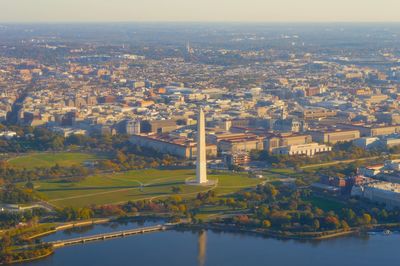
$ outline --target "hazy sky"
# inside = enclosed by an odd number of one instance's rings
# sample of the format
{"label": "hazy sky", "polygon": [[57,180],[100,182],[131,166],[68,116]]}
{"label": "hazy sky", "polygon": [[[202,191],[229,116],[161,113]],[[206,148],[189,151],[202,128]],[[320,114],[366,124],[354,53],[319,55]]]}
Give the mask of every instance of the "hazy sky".
{"label": "hazy sky", "polygon": [[0,0],[0,22],[64,22],[87,21],[250,21],[280,21],[368,21],[400,21],[400,0]]}

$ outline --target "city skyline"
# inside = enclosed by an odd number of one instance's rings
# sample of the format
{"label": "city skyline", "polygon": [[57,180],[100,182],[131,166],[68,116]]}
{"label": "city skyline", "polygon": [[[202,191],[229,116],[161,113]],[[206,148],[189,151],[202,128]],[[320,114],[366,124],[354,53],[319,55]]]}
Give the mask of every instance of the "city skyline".
{"label": "city skyline", "polygon": [[157,22],[161,21],[178,22],[190,21],[197,22],[400,22],[400,17],[397,11],[400,7],[400,2],[393,0],[372,1],[350,0],[323,1],[311,0],[304,0],[300,1],[288,0],[279,1],[273,0],[252,0],[244,1],[240,0],[232,1],[221,0],[217,2],[209,0],[197,1],[188,1],[178,0],[164,1],[158,0],[146,1],[136,0],[132,1],[124,0],[109,1],[101,0],[86,0],[82,1],[74,0],[67,1],[63,0],[40,0],[36,1],[24,0],[11,1],[5,0],[0,2],[0,23],[71,22]]}
{"label": "city skyline", "polygon": [[[101,0],[82,0],[78,10],[76,0],[65,6],[65,0],[16,0],[4,10],[0,4],[0,19],[11,18],[19,23],[0,23],[0,265],[18,264],[42,266],[130,265],[133,258],[138,265],[208,266],[257,265],[261,264],[307,266],[360,264],[364,266],[391,265],[400,258],[394,250],[398,241],[400,218],[400,23],[373,23],[251,22],[262,17],[297,14],[311,20],[310,14],[343,19],[352,12],[360,19],[374,6],[369,2],[354,6],[340,0],[334,6],[311,5],[315,0],[282,1],[288,5],[286,9],[272,1],[247,0],[247,9],[238,1],[220,1],[214,5],[208,0],[197,6],[179,1],[146,0],[153,9],[138,1],[116,0],[108,5]],[[105,22],[115,18],[204,19],[218,17],[222,22]],[[376,6],[397,10],[394,1],[387,1]],[[228,22],[240,8],[242,22]],[[36,19],[55,23],[21,23],[21,19]],[[87,22],[97,17],[103,22]],[[333,16],[322,12],[329,9]],[[74,22],[78,18],[86,22]]]}

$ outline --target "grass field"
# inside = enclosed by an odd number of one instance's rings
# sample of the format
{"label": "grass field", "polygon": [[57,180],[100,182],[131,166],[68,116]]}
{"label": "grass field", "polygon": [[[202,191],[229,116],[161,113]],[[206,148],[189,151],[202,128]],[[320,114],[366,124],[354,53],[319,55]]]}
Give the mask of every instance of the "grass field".
{"label": "grass field", "polygon": [[310,200],[308,201],[310,202],[315,206],[325,211],[334,211],[337,213],[339,213],[342,209],[346,207],[343,203],[339,202],[329,199],[316,196],[312,196]]}
{"label": "grass field", "polygon": [[214,219],[217,217],[222,217],[225,215],[232,213],[236,213],[244,210],[240,209],[233,210],[232,208],[231,208],[227,206],[202,206],[199,211],[196,215],[197,220],[198,219],[207,220]]}
{"label": "grass field", "polygon": [[267,170],[268,172],[284,175],[291,175],[296,173],[293,169],[287,168],[271,168]]}
{"label": "grass field", "polygon": [[56,164],[67,167],[76,165],[80,165],[84,162],[90,160],[100,159],[101,157],[93,154],[83,153],[37,153],[16,157],[9,160],[9,163],[13,166],[21,168],[31,169],[37,167],[46,168],[55,166]]}
{"label": "grass field", "polygon": [[250,179],[246,175],[236,174],[209,175],[209,179],[218,179],[217,185],[207,187],[186,185],[185,180],[196,178],[194,170],[138,170],[121,173],[111,174],[104,174],[88,177],[81,182],[68,183],[60,181],[51,181],[35,182],[35,186],[38,192],[43,196],[48,199],[49,203],[58,206],[74,206],[79,207],[94,204],[107,204],[123,202],[131,200],[152,199],[174,195],[172,191],[172,186],[177,186],[181,188],[180,196],[185,197],[192,197],[196,196],[198,192],[206,191],[213,189],[219,195],[232,193],[249,187],[253,187],[265,180],[259,179]]}

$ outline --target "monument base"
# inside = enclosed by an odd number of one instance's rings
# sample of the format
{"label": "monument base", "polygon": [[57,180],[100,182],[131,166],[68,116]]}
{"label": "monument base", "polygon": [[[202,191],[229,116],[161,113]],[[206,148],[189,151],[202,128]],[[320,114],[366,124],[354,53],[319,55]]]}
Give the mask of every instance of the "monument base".
{"label": "monument base", "polygon": [[185,183],[186,185],[199,186],[214,186],[218,184],[218,180],[207,180],[207,182],[199,183],[195,180],[186,180]]}

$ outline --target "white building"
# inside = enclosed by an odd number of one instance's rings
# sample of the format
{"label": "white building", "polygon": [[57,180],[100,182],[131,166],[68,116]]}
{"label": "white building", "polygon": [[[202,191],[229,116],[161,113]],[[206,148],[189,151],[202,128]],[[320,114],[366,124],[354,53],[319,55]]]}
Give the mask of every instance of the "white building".
{"label": "white building", "polygon": [[284,155],[301,155],[312,156],[318,153],[327,152],[331,151],[332,147],[323,144],[313,143],[309,143],[307,144],[289,145],[289,146],[277,148],[273,150],[273,154]]}
{"label": "white building", "polygon": [[369,200],[373,202],[384,203],[387,208],[391,208],[400,207],[400,184],[379,181],[363,185],[357,186],[353,186],[351,193],[352,196],[358,196]]}
{"label": "white building", "polygon": [[0,132],[0,137],[3,138],[7,139],[11,139],[17,136],[17,133],[13,131],[2,131],[4,132]]}
{"label": "white building", "polygon": [[400,146],[400,138],[388,138],[384,140],[384,145],[389,148],[397,146]]}

